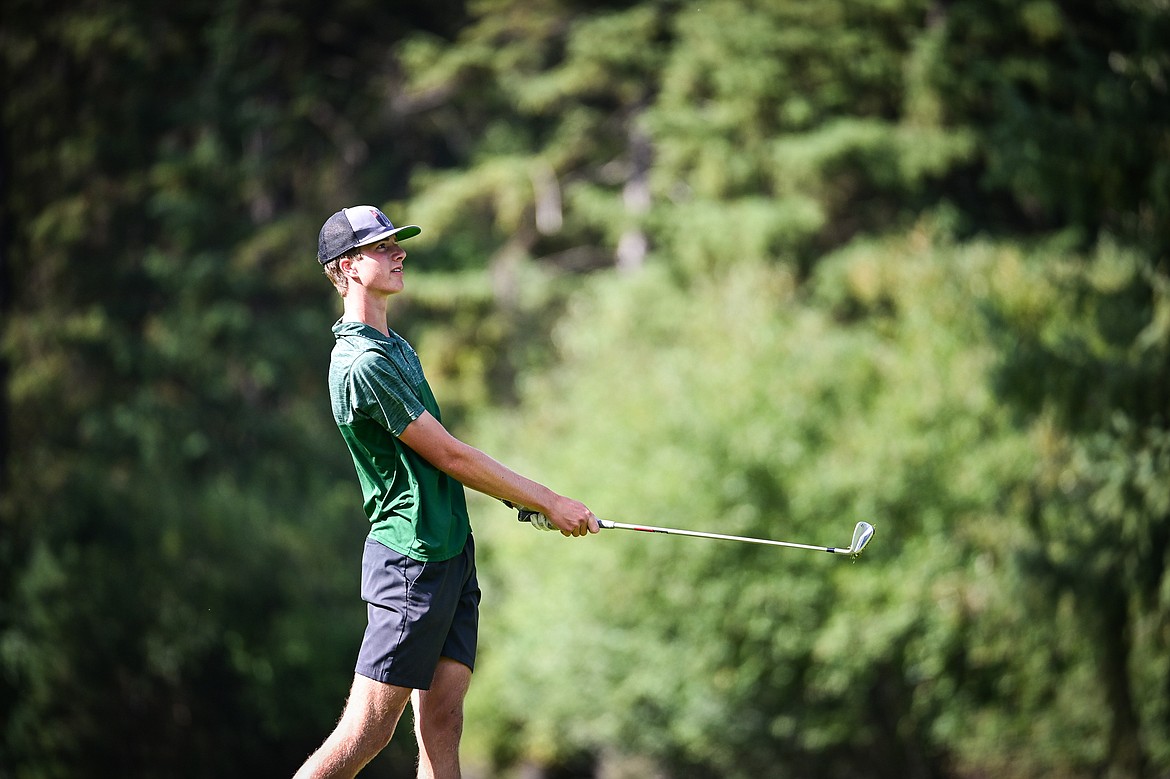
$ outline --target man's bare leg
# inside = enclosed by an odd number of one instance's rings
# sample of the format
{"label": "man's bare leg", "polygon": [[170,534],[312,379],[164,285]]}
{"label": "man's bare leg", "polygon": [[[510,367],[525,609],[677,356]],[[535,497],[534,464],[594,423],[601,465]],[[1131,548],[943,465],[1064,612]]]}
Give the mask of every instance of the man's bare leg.
{"label": "man's bare leg", "polygon": [[430,689],[425,691],[415,690],[412,699],[415,716],[415,728],[419,749],[418,779],[456,779],[460,778],[459,748],[463,725],[463,702],[470,684],[471,670],[461,663],[444,657],[439,662]]}
{"label": "man's bare leg", "polygon": [[399,719],[411,694],[411,690],[375,681],[360,675],[355,675],[350,694],[341,718],[333,732],[295,775],[294,779],[322,779],[326,777],[340,777],[351,779],[389,743]]}

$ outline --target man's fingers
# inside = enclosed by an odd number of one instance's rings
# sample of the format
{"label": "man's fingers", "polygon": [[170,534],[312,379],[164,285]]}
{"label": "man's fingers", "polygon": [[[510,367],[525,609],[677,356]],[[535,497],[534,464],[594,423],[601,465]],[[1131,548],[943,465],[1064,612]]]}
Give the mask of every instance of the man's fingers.
{"label": "man's fingers", "polygon": [[600,526],[597,517],[583,505],[578,504],[577,509],[558,519],[563,519],[565,524],[556,526],[564,537],[582,537],[599,532]]}
{"label": "man's fingers", "polygon": [[589,532],[589,527],[585,524],[577,523],[568,531],[562,531],[562,534],[568,537],[579,537],[587,535]]}

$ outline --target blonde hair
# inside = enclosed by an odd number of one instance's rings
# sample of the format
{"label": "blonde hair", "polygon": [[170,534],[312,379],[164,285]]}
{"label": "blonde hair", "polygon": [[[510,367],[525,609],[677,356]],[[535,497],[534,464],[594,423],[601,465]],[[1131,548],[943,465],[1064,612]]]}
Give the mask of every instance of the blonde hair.
{"label": "blonde hair", "polygon": [[348,257],[355,258],[360,255],[360,251],[354,249],[331,260],[324,264],[323,268],[326,276],[332,283],[340,296],[343,298],[347,295],[349,285],[348,278],[341,269],[340,264],[341,259]]}

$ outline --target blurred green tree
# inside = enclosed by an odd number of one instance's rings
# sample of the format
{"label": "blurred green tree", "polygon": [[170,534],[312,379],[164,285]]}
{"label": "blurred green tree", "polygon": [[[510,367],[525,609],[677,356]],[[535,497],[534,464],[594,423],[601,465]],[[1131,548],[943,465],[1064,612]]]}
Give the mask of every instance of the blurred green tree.
{"label": "blurred green tree", "polygon": [[[459,24],[459,4],[359,2],[328,10],[312,3],[116,4],[68,3],[49,14],[38,4],[9,0],[0,37],[4,70],[5,268],[13,289],[5,315],[7,429],[0,563],[1,774],[5,776],[123,775],[216,776],[289,772],[327,733],[347,688],[362,613],[353,603],[353,555],[362,533],[345,460],[320,454],[336,440],[323,393],[331,291],[314,264],[312,239],[323,215],[340,202],[400,195],[423,135],[402,142],[376,108],[397,74],[385,46],[409,30]],[[409,753],[388,760],[409,765]]]}
{"label": "blurred green tree", "polygon": [[[417,345],[455,429],[615,518],[840,544],[857,516],[878,523],[879,539],[855,567],[800,553],[610,533],[574,546],[512,527],[501,507],[479,502],[486,645],[471,704],[468,758],[490,771],[765,776],[781,768],[803,776],[1162,776],[1170,766],[1166,574],[1170,336],[1165,9],[1146,3],[723,0],[583,3],[568,0],[319,4],[238,1],[170,7],[68,3],[51,13],[26,0],[5,0],[0,55],[3,100],[6,424],[0,551],[0,776],[248,775],[290,770],[329,729],[346,686],[360,619],[351,579],[359,534],[350,469],[327,415],[323,376],[332,293],[313,265],[311,241],[324,214],[353,201],[393,206],[426,229],[410,250],[419,271],[394,321]],[[409,771],[408,738],[368,773]]]}

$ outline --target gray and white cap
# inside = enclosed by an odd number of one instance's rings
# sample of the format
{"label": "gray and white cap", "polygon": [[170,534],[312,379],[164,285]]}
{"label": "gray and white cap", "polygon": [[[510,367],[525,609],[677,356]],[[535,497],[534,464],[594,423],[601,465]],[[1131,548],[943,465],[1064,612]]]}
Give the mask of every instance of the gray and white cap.
{"label": "gray and white cap", "polygon": [[421,232],[421,228],[415,225],[408,225],[396,228],[380,210],[372,206],[362,205],[342,209],[335,213],[324,223],[319,234],[318,262],[325,264],[353,249],[394,235],[398,241],[416,236]]}

